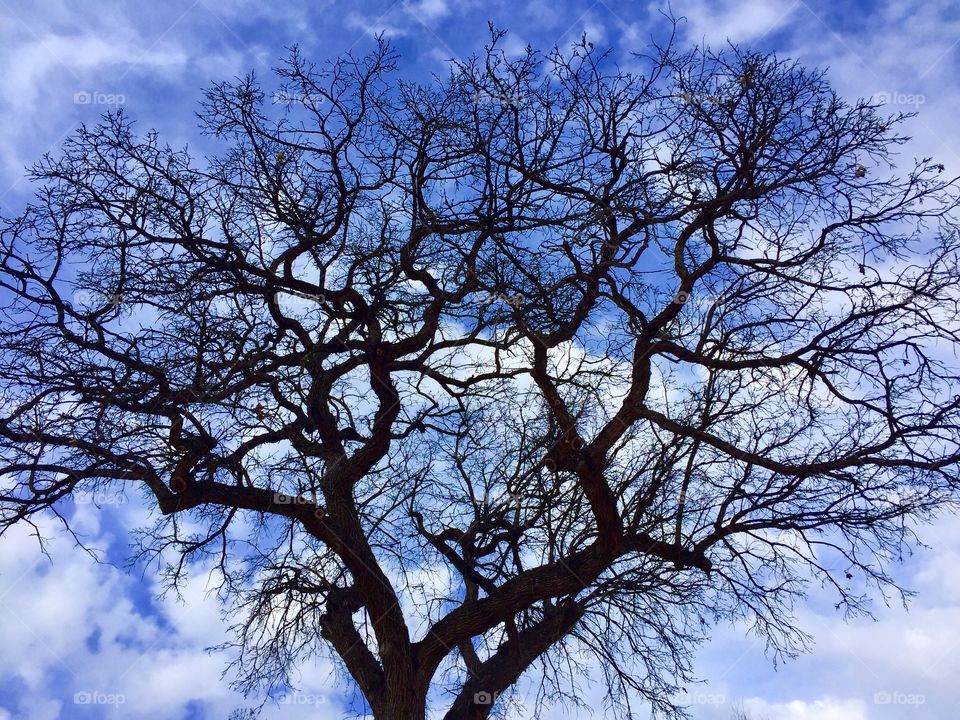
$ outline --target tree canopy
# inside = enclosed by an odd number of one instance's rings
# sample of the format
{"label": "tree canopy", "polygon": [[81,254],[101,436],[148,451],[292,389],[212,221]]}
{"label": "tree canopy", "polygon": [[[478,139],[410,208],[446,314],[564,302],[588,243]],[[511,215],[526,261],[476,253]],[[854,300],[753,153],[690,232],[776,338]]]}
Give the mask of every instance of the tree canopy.
{"label": "tree canopy", "polygon": [[803,649],[808,638],[791,613],[811,581],[826,586],[843,612],[867,612],[870,598],[898,590],[889,567],[914,541],[914,527],[957,502],[960,405],[954,356],[958,335],[957,181],[929,158],[903,166],[903,116],[837,96],[824,75],[768,53],[652,46],[621,61],[584,41],[569,48],[507,55],[496,30],[483,52],[427,83],[405,79],[390,44],[316,66],[295,50],[277,71],[277,93],[251,77],[212,86],[198,116],[222,151],[204,158],[168,146],[118,111],[79,131],[33,168],[37,200],[2,226],[0,366],[0,529],[53,513],[69,528],[70,497],[79,492],[137,492],[154,511],[155,523],[135,532],[134,559],[161,562],[173,587],[195,563],[213,564],[235,632],[226,648],[237,685],[260,699],[306,657],[330,652],[379,720],[423,720],[429,709],[453,720],[509,712],[510,693],[526,672],[528,703],[579,703],[585,678],[604,679],[609,711],[621,717],[680,714],[692,651],[716,622],[747,621],[778,657]]}

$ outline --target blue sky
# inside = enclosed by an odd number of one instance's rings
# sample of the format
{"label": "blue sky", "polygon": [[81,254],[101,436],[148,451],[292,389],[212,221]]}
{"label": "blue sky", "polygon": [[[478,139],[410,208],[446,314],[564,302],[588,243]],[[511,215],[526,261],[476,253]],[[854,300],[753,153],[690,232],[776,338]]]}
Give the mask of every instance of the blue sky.
{"label": "blue sky", "polygon": [[[249,0],[90,3],[0,0],[0,212],[16,213],[32,192],[23,170],[82,123],[94,123],[101,112],[122,105],[143,129],[155,126],[169,143],[204,151],[195,114],[205,85],[252,71],[267,79],[271,67],[293,43],[317,61],[370,47],[374,32],[389,36],[401,54],[405,74],[422,77],[444,70],[445,61],[480,49],[490,22],[509,31],[507,50],[569,43],[584,33],[597,45],[611,45],[622,58],[664,30],[663,3],[553,0],[497,2],[451,0],[316,2],[288,1],[271,7]],[[53,524],[44,528],[52,566],[26,531],[13,533],[0,544],[0,718],[222,718],[243,702],[219,680],[226,658],[203,651],[225,639],[225,627],[203,571],[196,572],[181,598],[157,598],[158,587],[149,570],[124,571],[129,528],[143,521],[147,511],[132,499],[101,498],[103,511],[90,502],[76,504],[73,521],[90,546],[101,549],[99,564],[77,549]],[[743,627],[721,627],[698,657],[697,669],[706,684],[689,690],[695,719],[729,719],[734,702],[753,709],[760,720],[877,720],[912,717],[945,720],[956,718],[956,671],[960,663],[960,520],[946,517],[920,533],[930,547],[907,559],[899,576],[919,594],[907,611],[897,603],[876,605],[876,618],[844,622],[814,588],[798,622],[817,639],[811,653],[776,669]],[[672,11],[683,17],[680,42],[720,45],[727,39],[793,57],[810,66],[827,67],[834,86],[846,96],[881,96],[897,110],[920,112],[908,126],[914,138],[901,157],[931,156],[960,173],[960,142],[954,125],[960,101],[960,4],[951,1],[825,2],[810,0],[675,1]],[[330,665],[322,660],[302,671],[297,693],[266,709],[266,718],[336,718],[351,701],[329,677]],[[572,717],[559,708],[552,717]]]}

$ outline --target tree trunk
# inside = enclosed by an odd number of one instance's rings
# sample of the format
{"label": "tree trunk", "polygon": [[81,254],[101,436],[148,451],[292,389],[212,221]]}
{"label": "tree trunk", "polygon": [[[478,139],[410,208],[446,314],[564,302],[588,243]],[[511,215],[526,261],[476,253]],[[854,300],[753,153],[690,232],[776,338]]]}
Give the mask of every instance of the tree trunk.
{"label": "tree trunk", "polygon": [[386,690],[380,698],[378,704],[373,708],[375,720],[425,720],[426,714],[426,689],[418,687],[415,682],[388,682]]}

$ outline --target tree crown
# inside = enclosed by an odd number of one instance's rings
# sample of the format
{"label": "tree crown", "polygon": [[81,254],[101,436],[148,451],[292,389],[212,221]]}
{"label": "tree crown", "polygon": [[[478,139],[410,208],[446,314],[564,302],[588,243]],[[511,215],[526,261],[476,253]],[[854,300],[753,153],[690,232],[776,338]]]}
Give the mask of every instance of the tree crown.
{"label": "tree crown", "polygon": [[136,487],[158,511],[157,522],[137,535],[140,558],[166,557],[174,586],[191,561],[216,562],[224,600],[238,615],[233,658],[240,686],[251,692],[286,681],[298,660],[331,650],[378,718],[423,718],[427,704],[449,705],[448,718],[482,718],[506,706],[496,699],[536,666],[535,702],[578,699],[574,657],[598,659],[612,708],[630,716],[638,697],[664,715],[678,712],[677,683],[688,679],[690,652],[715,620],[747,619],[777,656],[801,649],[807,638],[789,612],[812,577],[830,588],[845,611],[865,612],[871,590],[897,589],[886,568],[913,539],[911,525],[957,500],[959,378],[946,359],[957,339],[957,182],[928,158],[906,171],[892,163],[905,116],[837,97],[823,76],[772,55],[654,47],[622,67],[584,41],[565,51],[506,56],[495,31],[485,51],[428,84],[403,81],[389,45],[318,67],[294,51],[278,72],[282,114],[253,77],[211,87],[200,114],[204,129],[223,141],[223,153],[198,161],[116,113],[79,132],[32,170],[40,185],[36,202],[2,227],[3,296],[0,528],[53,512],[69,527],[65,504],[78,491]]}

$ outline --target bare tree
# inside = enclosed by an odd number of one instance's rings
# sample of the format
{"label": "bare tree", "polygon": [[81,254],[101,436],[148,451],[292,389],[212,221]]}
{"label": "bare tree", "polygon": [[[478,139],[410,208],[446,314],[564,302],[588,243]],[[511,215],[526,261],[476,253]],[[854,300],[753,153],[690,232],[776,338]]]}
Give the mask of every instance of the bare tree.
{"label": "bare tree", "polygon": [[798,652],[807,640],[790,613],[810,581],[829,587],[843,611],[862,612],[876,593],[898,592],[888,567],[915,540],[911,527],[956,503],[960,397],[950,361],[958,340],[956,182],[928,159],[903,172],[891,165],[904,117],[836,97],[823,76],[771,55],[653,47],[623,67],[585,41],[567,50],[507,57],[496,31],[484,52],[430,83],[404,82],[390,47],[316,67],[295,51],[279,70],[281,113],[253,77],[212,87],[200,114],[205,129],[224,143],[218,156],[196,160],[135,129],[120,112],[80,131],[32,170],[41,190],[22,216],[6,220],[2,232],[2,527],[51,513],[68,525],[71,494],[136,488],[159,513],[137,536],[138,559],[165,558],[174,588],[193,562],[216,563],[222,598],[237,620],[231,658],[238,686],[260,697],[306,657],[331,650],[379,720],[423,720],[428,709],[446,708],[447,719],[484,718],[509,706],[511,690],[529,670],[529,703],[579,703],[585,675],[603,675],[610,711],[627,718],[646,705],[658,716],[680,713],[691,652],[716,621],[748,620],[776,655]]}
{"label": "bare tree", "polygon": [[735,704],[733,708],[732,720],[754,720],[755,716],[751,715],[741,704]]}

